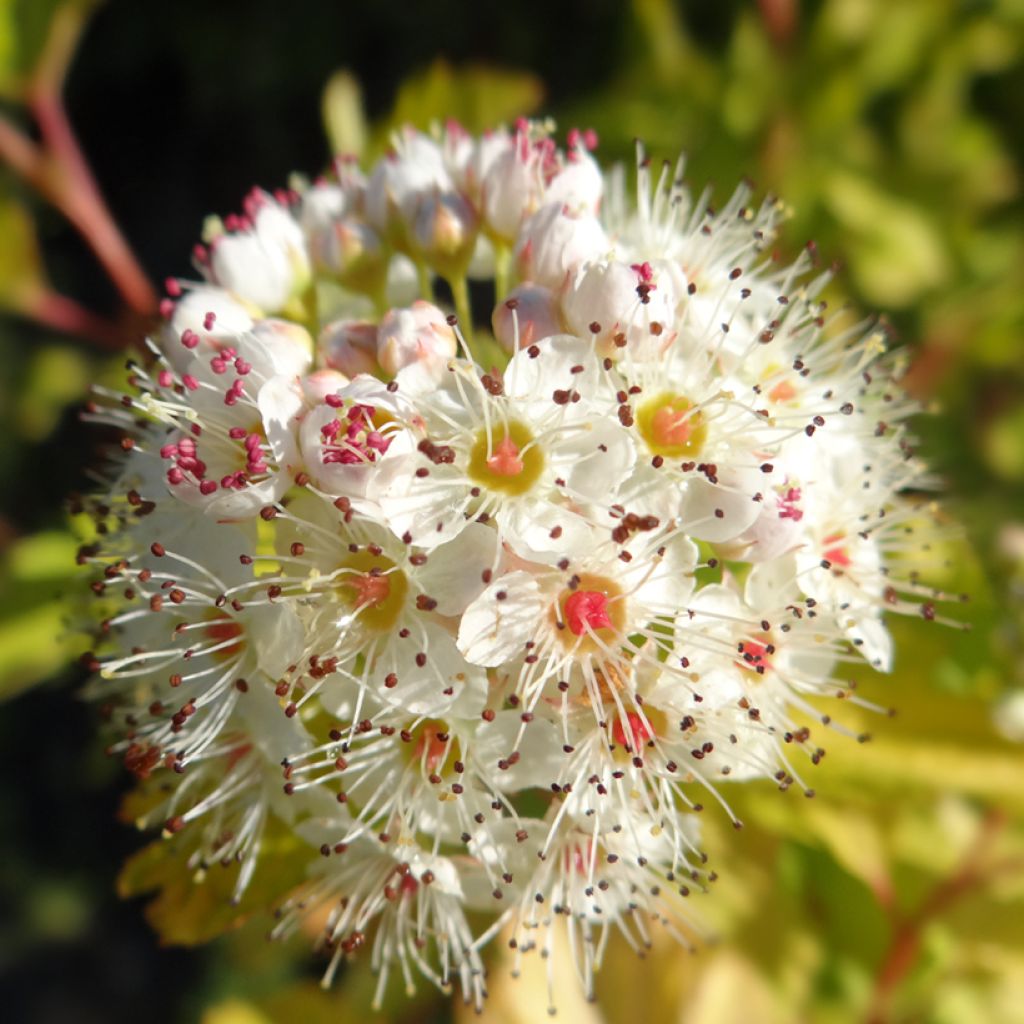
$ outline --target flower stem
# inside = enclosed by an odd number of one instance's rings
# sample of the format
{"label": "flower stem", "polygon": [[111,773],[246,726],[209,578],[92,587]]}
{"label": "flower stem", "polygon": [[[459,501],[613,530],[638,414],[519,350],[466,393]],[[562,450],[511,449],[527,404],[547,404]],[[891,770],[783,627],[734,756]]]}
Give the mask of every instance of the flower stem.
{"label": "flower stem", "polygon": [[495,274],[495,305],[503,302],[509,292],[512,249],[503,242],[494,242]]}
{"label": "flower stem", "polygon": [[433,301],[434,296],[433,291],[433,287],[430,274],[430,269],[426,262],[417,260],[416,264],[419,293],[421,298],[427,301]]}
{"label": "flower stem", "polygon": [[469,298],[467,279],[465,274],[453,275],[449,281],[460,328],[467,347],[472,351],[473,343],[473,330],[472,313]]}

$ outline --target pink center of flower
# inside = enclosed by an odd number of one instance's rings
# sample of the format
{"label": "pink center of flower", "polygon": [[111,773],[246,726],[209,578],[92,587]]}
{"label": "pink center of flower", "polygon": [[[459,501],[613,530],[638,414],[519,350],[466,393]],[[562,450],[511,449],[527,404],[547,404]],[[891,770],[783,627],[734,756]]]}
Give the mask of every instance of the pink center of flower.
{"label": "pink center of flower", "polygon": [[689,406],[680,409],[670,404],[662,407],[655,412],[652,419],[652,432],[655,443],[662,446],[678,446],[685,445],[689,442],[691,434]]}
{"label": "pink center of flower", "polygon": [[435,772],[446,760],[450,745],[448,733],[441,727],[429,724],[423,730],[418,739],[413,755],[416,760],[425,759],[425,765],[428,771]]}
{"label": "pink center of flower", "polygon": [[[648,724],[637,712],[627,712],[625,728],[621,717],[614,722],[612,729],[612,739],[618,745],[635,752],[642,748],[655,734]],[[628,737],[625,729],[628,728]]]}
{"label": "pink center of flower", "polygon": [[386,601],[390,594],[390,584],[387,576],[369,573],[353,577],[348,583],[356,592],[357,598],[356,603],[358,607],[376,607]]}
{"label": "pink center of flower", "polygon": [[524,470],[524,464],[520,454],[520,449],[510,436],[505,436],[495,447],[493,453],[486,461],[487,469],[494,475],[505,477],[518,476]]}
{"label": "pink center of flower", "polygon": [[589,873],[592,854],[592,841],[588,841],[585,845],[576,844],[565,849],[563,855],[563,864],[566,874],[573,873],[584,877]]}
{"label": "pink center of flower", "polygon": [[[322,460],[324,464],[362,464],[375,462],[379,456],[386,452],[391,441],[381,433],[373,422],[375,410],[372,406],[353,405],[347,412],[344,420],[337,418],[331,420],[320,429],[323,443]],[[327,405],[336,405],[330,399],[336,396],[328,396]]]}
{"label": "pink center of flower", "polygon": [[839,566],[847,569],[851,564],[851,559],[846,546],[841,543],[843,539],[842,534],[832,534],[825,538],[825,545],[824,558],[834,566]]}
{"label": "pink center of flower", "polygon": [[219,660],[229,659],[235,656],[242,648],[243,627],[235,620],[225,615],[220,615],[209,623],[205,628],[206,635],[219,649],[214,652],[213,656]]}
{"label": "pink center of flower", "polygon": [[743,662],[743,667],[763,675],[765,670],[771,667],[770,662],[770,656],[774,651],[774,647],[767,638],[763,640],[749,640],[741,642],[738,646],[738,650]]}
{"label": "pink center of flower", "polygon": [[797,506],[801,499],[801,489],[797,488],[788,488],[784,496],[779,499],[778,512],[779,518],[787,519],[791,519],[795,522],[799,522],[803,517],[803,511]]}
{"label": "pink center of flower", "polygon": [[775,402],[786,402],[791,400],[796,397],[797,393],[793,385],[788,381],[784,380],[773,387],[769,392],[769,398]]}
{"label": "pink center of flower", "polygon": [[596,630],[613,626],[608,611],[606,594],[594,591],[575,591],[566,599],[564,607],[566,624],[572,633],[578,636],[589,630]]}
{"label": "pink center of flower", "polygon": [[644,262],[631,265],[631,269],[637,274],[640,280],[641,284],[649,286],[652,291],[656,287],[654,280],[654,272],[649,262]]}

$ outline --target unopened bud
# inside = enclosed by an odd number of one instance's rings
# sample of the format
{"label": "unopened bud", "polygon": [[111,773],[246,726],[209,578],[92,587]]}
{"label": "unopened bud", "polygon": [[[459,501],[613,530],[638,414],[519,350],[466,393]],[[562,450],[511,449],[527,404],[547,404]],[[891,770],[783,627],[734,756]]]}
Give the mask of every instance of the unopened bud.
{"label": "unopened bud", "polygon": [[350,378],[363,374],[375,374],[379,369],[377,358],[377,347],[378,329],[376,325],[368,321],[340,320],[326,325],[320,333],[317,347],[321,358],[327,366]]}
{"label": "unopened bud", "polygon": [[377,342],[377,359],[386,373],[393,375],[404,367],[417,363],[441,361],[454,356],[457,350],[457,340],[452,327],[448,325],[445,314],[437,307],[426,301],[418,300],[407,308],[389,310],[380,323]]}
{"label": "unopened bud", "polygon": [[314,405],[322,403],[328,395],[333,395],[350,382],[347,376],[333,369],[320,369],[302,378],[301,383],[303,394],[309,404]]}
{"label": "unopened bud", "polygon": [[453,192],[436,192],[423,198],[419,205],[414,222],[413,239],[416,248],[432,267],[446,277],[462,275],[472,256],[480,220],[471,206],[460,194]]}
{"label": "unopened bud", "polygon": [[575,214],[562,202],[547,203],[529,218],[522,227],[516,249],[516,260],[520,278],[557,290],[562,289],[568,275],[573,275],[584,262],[602,258],[609,248],[608,238],[597,219],[589,214]]}
{"label": "unopened bud", "polygon": [[496,339],[507,352],[514,352],[516,347],[525,348],[546,337],[562,333],[563,327],[555,295],[547,288],[527,282],[513,290],[505,301],[496,306],[492,315],[492,327]]}

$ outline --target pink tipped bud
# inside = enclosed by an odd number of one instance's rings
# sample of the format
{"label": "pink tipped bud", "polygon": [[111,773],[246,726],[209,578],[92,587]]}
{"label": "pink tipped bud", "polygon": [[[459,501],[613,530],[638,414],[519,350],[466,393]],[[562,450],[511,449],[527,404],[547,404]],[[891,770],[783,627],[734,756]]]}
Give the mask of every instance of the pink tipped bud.
{"label": "pink tipped bud", "polygon": [[304,397],[311,404],[317,404],[326,401],[327,397],[335,395],[337,391],[345,386],[350,382],[348,377],[334,369],[320,369],[302,378],[301,383]]}
{"label": "pink tipped bud", "polygon": [[327,325],[322,329],[318,341],[318,350],[323,361],[329,367],[350,378],[363,374],[373,374],[379,370],[377,359],[377,344],[378,330],[376,325],[367,321],[339,320]]}
{"label": "pink tipped bud", "polygon": [[232,363],[234,371],[244,376],[245,360],[256,362],[264,373],[292,377],[305,373],[311,362],[313,350],[312,338],[303,326],[288,320],[276,319],[267,319],[256,322],[241,348],[246,359]]}
{"label": "pink tipped bud", "polygon": [[505,301],[496,306],[492,315],[492,326],[496,339],[508,353],[515,351],[517,340],[519,348],[525,348],[546,337],[563,333],[563,328],[556,298],[548,288],[533,284],[524,284],[513,290]]}
{"label": "pink tipped bud", "polygon": [[457,340],[452,327],[448,325],[445,315],[439,308],[420,299],[407,308],[390,310],[381,321],[378,334],[377,347],[378,362],[387,374],[394,375],[404,367],[417,363],[439,361],[451,358],[457,352]]}
{"label": "pink tipped bud", "polygon": [[423,198],[418,207],[413,228],[413,239],[415,246],[430,264],[446,276],[463,273],[473,253],[479,224],[479,220],[471,205],[459,194],[454,192],[441,193],[437,192]]}
{"label": "pink tipped bud", "polygon": [[562,288],[568,276],[573,274],[585,262],[602,258],[609,248],[608,238],[597,219],[589,214],[576,214],[561,202],[547,203],[527,220],[520,231],[516,249],[516,258],[520,278],[557,290]]}

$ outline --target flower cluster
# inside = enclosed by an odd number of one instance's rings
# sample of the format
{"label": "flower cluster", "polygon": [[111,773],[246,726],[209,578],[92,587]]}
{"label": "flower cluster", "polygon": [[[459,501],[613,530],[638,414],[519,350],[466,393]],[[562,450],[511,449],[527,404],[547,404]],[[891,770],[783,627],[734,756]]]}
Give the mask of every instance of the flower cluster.
{"label": "flower cluster", "polygon": [[[814,275],[812,251],[786,266],[770,255],[782,207],[739,189],[719,211],[688,194],[677,165],[654,178],[641,152],[633,203],[618,169],[605,179],[592,157],[593,133],[570,132],[563,150],[546,125],[525,122],[475,139],[453,124],[433,137],[406,130],[366,177],[347,159],[323,179],[249,197],[242,214],[209,223],[194,257],[203,282],[172,282],[147,359],[130,366],[127,393],[101,393],[89,412],[121,441],[107,492],[91,502],[99,534],[81,558],[98,568],[93,588],[103,609],[92,684],[114,732],[112,748],[147,789],[145,824],[160,824],[186,865],[234,864],[234,897],[242,899],[255,871],[283,877],[275,858],[301,859],[308,882],[280,898],[278,932],[289,932],[320,910],[329,973],[365,945],[380,976],[422,974],[480,1004],[486,992],[481,947],[500,931],[519,955],[551,953],[556,929],[568,929],[579,975],[588,990],[611,930],[642,948],[653,921],[686,931],[675,894],[706,881],[695,813],[711,798],[730,815],[727,783],[760,779],[807,790],[795,753],[821,758],[811,727],[831,722],[818,697],[852,697],[845,666],[862,659],[885,671],[892,661],[884,610],[935,616],[929,596],[900,562],[923,512],[906,494],[924,482],[902,423],[910,410],[876,326],[840,327],[819,298],[828,275]],[[494,311],[473,324],[471,296]]]}

